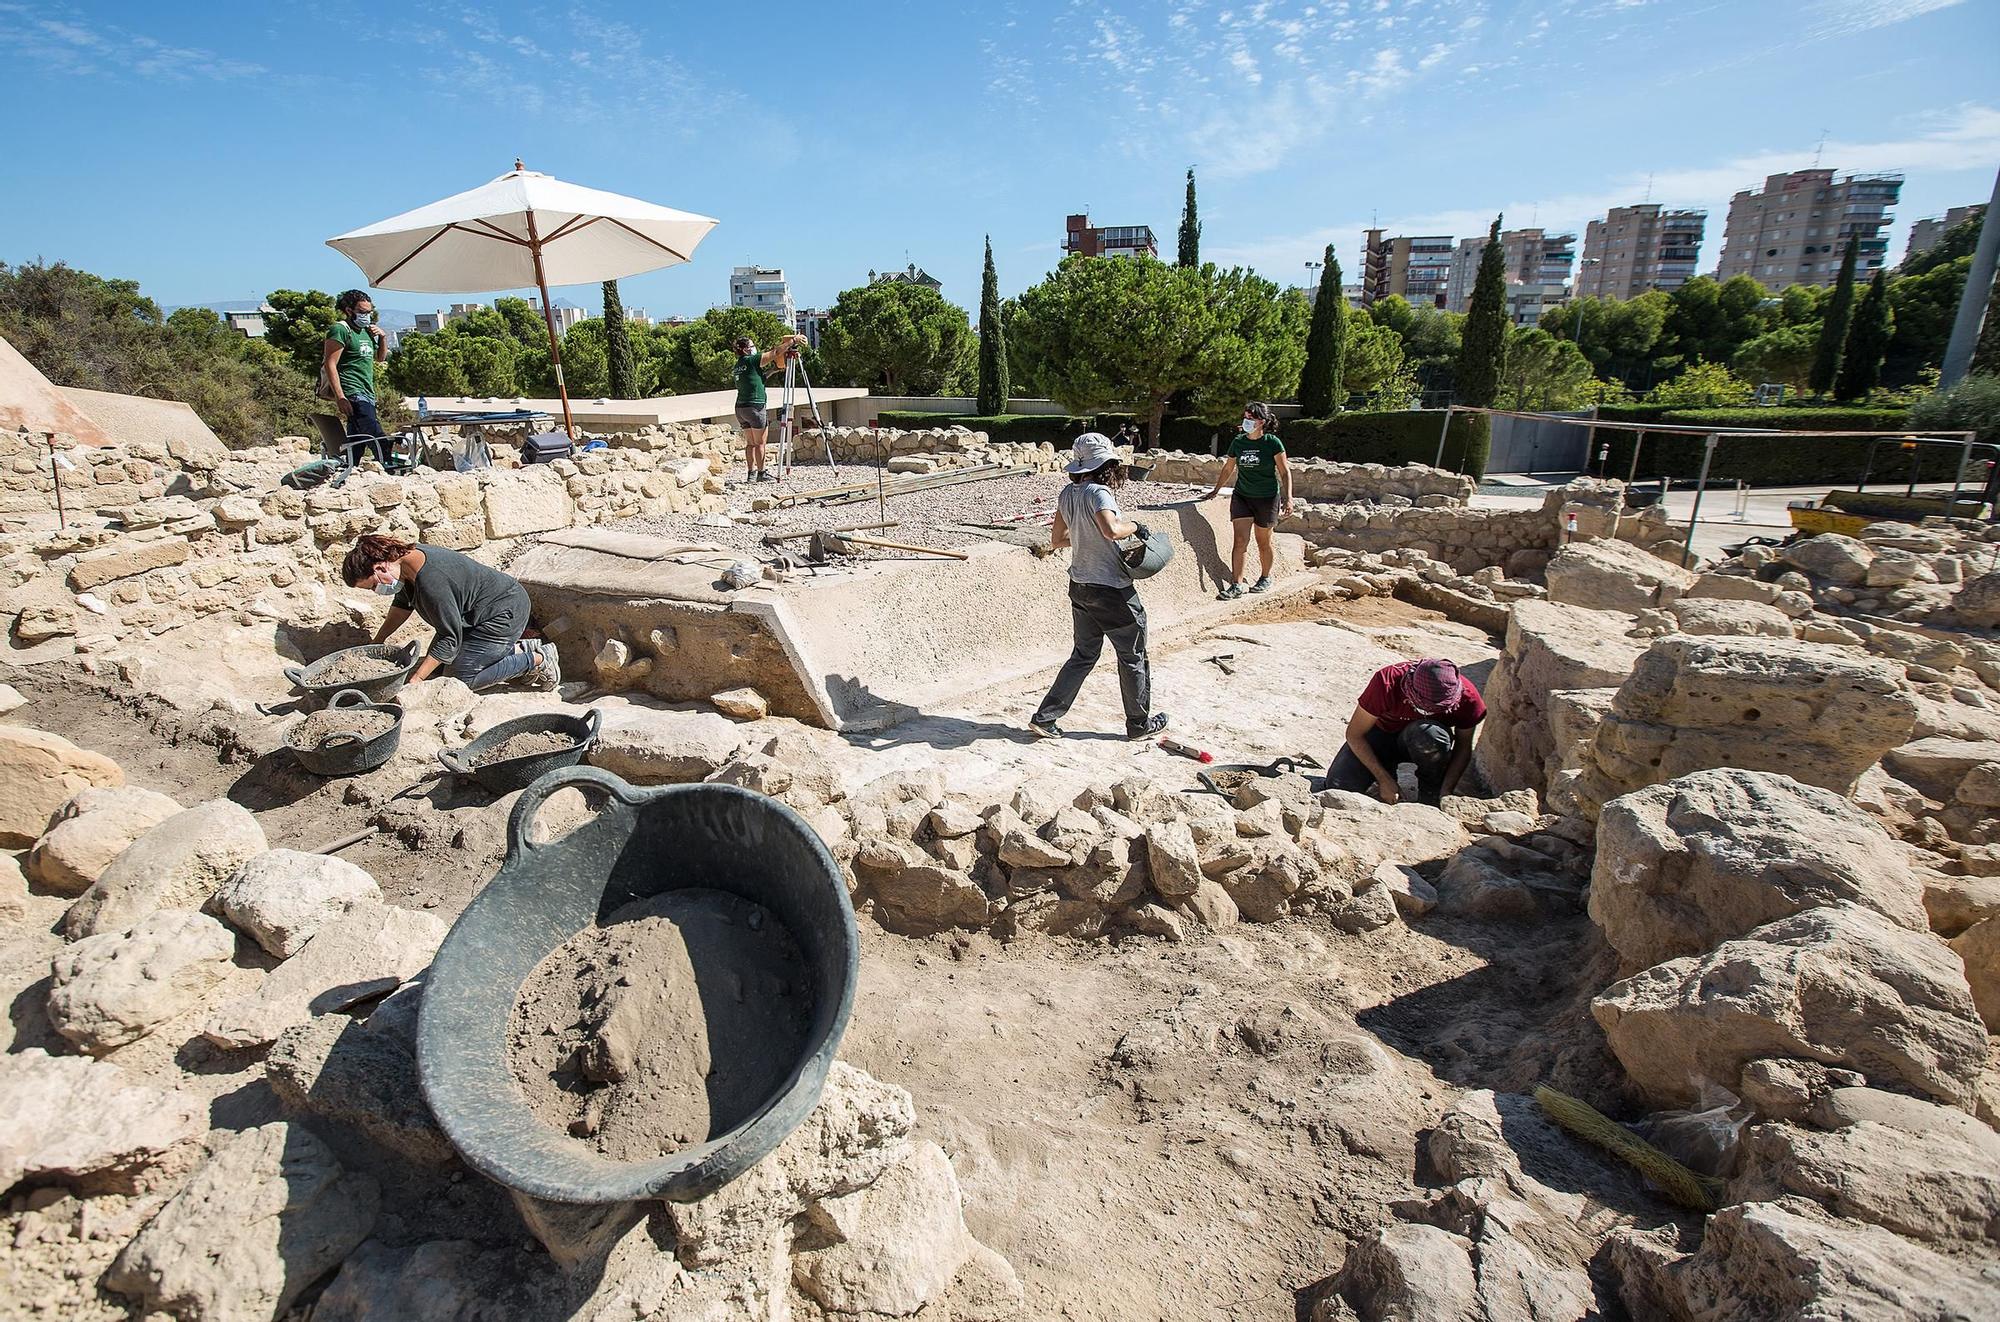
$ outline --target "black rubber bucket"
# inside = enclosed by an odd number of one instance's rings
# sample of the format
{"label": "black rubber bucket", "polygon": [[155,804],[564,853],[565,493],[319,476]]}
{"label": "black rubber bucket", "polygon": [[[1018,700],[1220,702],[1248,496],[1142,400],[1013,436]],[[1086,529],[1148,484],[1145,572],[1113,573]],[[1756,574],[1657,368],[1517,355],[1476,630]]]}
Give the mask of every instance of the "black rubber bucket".
{"label": "black rubber bucket", "polygon": [[1196,778],[1206,790],[1228,800],[1234,800],[1234,789],[1225,790],[1216,783],[1214,776],[1232,773],[1251,773],[1260,778],[1274,777],[1293,772],[1304,774],[1324,770],[1317,760],[1307,754],[1282,756],[1265,764],[1215,764],[1197,771]]}
{"label": "black rubber bucket", "polygon": [[[578,766],[545,774],[524,792],[511,813],[507,854],[494,878],[463,911],[438,951],[422,995],[417,1052],[422,1091],[436,1119],[468,1164],[486,1176],[535,1198],[574,1205],[698,1199],[737,1177],[778,1146],[816,1106],[852,1008],[858,975],[858,931],[840,870],[818,836],[795,812],[778,801],[735,786],[696,783],[638,790],[605,770]],[[570,937],[633,901],[679,888],[719,889],[763,906],[796,939],[814,995],[813,1016],[798,1059],[770,1096],[735,1127],[687,1148],[644,1161],[616,1161],[538,1119],[523,1099],[510,1070],[507,1048],[513,1004],[534,967]],[[607,800],[596,816],[560,840],[538,845],[529,840],[529,825],[549,795],[575,786]]]}
{"label": "black rubber bucket", "polygon": [[393,756],[399,744],[404,714],[399,704],[370,703],[363,691],[353,688],[337,691],[326,704],[327,710],[363,709],[391,714],[395,721],[385,733],[365,740],[354,734],[328,734],[310,749],[296,747],[292,750],[303,767],[316,775],[334,777],[358,774],[381,766]]}
{"label": "black rubber bucket", "polygon": [[[399,649],[383,644],[371,644],[335,652],[304,667],[286,667],[283,672],[288,680],[305,693],[310,705],[322,704],[334,693],[347,690],[358,690],[371,702],[384,703],[404,687],[420,660],[418,644],[413,640]],[[370,659],[396,662],[401,669],[379,678],[358,683],[315,678],[329,671],[338,657],[357,654]]]}
{"label": "black rubber bucket", "polygon": [[[594,707],[581,717],[559,712],[531,714],[501,722],[458,750],[438,750],[438,762],[453,775],[471,778],[491,793],[501,795],[524,788],[545,773],[580,763],[597,738],[602,714]],[[558,733],[573,740],[574,747],[479,764],[480,756],[520,733]]]}

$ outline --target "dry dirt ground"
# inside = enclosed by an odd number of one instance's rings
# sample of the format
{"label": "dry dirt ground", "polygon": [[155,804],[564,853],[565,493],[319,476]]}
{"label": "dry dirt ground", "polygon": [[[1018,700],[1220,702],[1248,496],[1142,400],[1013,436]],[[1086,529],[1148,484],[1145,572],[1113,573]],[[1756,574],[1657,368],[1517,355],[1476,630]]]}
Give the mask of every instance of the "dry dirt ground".
{"label": "dry dirt ground", "polygon": [[[1349,1239],[1391,1219],[1391,1203],[1419,1196],[1430,1179],[1420,1137],[1467,1087],[1518,1089],[1543,1078],[1604,1099],[1614,1073],[1576,994],[1595,955],[1591,925],[1580,916],[1532,928],[1436,919],[1353,937],[1314,917],[1200,935],[1181,946],[1144,938],[1090,944],[1035,938],[1011,945],[960,933],[913,941],[864,925],[862,983],[842,1056],[915,1095],[919,1131],[948,1150],[964,1185],[969,1226],[1017,1266],[1033,1319],[1301,1319],[1305,1289],[1337,1269]],[[1,676],[31,698],[34,722],[119,760],[131,782],[191,803],[224,794],[257,811],[272,845],[307,849],[375,821],[391,826],[342,854],[372,872],[392,901],[453,917],[496,867],[509,800],[426,785],[389,801],[264,763],[225,760],[210,743],[163,738],[139,711],[47,665]],[[1411,607],[1381,600],[1314,607],[1295,600],[1158,653],[1156,691],[1183,736],[1215,747],[1223,761],[1332,748],[1361,679],[1396,656],[1449,653],[1483,677],[1495,640]],[[874,737],[827,741],[851,785],[912,765],[939,764],[954,790],[990,783],[1107,784],[1134,769],[1192,784],[1193,764],[1110,737],[1034,742],[1020,730],[1038,683],[973,696]],[[18,1246],[0,1266],[0,1313],[122,1317],[122,1305],[92,1284],[150,1205],[95,1199],[97,1222],[74,1240],[40,1243],[43,1223],[17,1198],[0,1223]],[[202,1048],[191,1030],[158,1032],[118,1061],[141,1075],[192,1071],[217,1124],[236,1128],[274,1117],[277,1108],[251,1058]],[[1588,1149],[1539,1133],[1520,1136],[1532,1175],[1645,1225],[1667,1220],[1669,1210]],[[32,897],[28,924],[0,943],[13,1050],[49,1041],[41,1007],[59,900]],[[474,1178],[425,1184],[411,1177],[399,1198],[411,1242],[503,1224],[511,1214]],[[1116,729],[1117,689],[1104,664],[1067,724],[1079,731]]]}

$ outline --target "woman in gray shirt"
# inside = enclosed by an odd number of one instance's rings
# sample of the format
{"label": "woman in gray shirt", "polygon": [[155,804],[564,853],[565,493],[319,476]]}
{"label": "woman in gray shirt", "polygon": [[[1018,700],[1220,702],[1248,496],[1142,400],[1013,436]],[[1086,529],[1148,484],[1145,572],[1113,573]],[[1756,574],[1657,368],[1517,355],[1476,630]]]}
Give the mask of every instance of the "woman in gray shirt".
{"label": "woman in gray shirt", "polygon": [[350,587],[368,587],[395,600],[375,640],[385,642],[414,612],[435,630],[433,642],[411,678],[421,682],[442,668],[477,691],[525,676],[534,687],[554,690],[561,678],[553,643],[522,638],[530,620],[530,602],[524,587],[509,575],[449,549],[372,534],[361,537],[343,559],[343,578]]}
{"label": "woman in gray shirt", "polygon": [[1071,483],[1059,494],[1051,535],[1051,548],[1073,547],[1068,586],[1074,639],[1073,651],[1029,724],[1037,736],[1054,739],[1063,733],[1057,722],[1067,713],[1109,639],[1116,654],[1128,739],[1145,739],[1158,733],[1169,724],[1165,713],[1150,713],[1150,674],[1146,646],[1146,615],[1116,541],[1135,535],[1138,526],[1124,519],[1112,491],[1123,483],[1123,467],[1109,438],[1095,432],[1080,435],[1073,444],[1073,460],[1066,468]]}

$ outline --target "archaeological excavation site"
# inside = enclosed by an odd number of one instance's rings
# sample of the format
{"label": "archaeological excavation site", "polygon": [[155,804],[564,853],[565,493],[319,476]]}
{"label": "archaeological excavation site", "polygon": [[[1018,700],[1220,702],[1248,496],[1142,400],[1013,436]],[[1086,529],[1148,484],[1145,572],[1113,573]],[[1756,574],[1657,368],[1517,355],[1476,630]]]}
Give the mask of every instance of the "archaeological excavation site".
{"label": "archaeological excavation site", "polygon": [[[1233,594],[1222,458],[1130,450],[1117,505],[1174,552],[1139,588],[1157,730],[1135,739],[1109,654],[1055,727],[1037,709],[1072,648],[1071,557],[1051,527],[1071,453],[964,429],[807,431],[772,482],[745,482],[733,427],[704,421],[632,427],[542,463],[520,427],[484,428],[491,466],[460,471],[449,429],[405,472],[364,461],[314,485],[315,442],[225,449],[181,406],[0,436],[0,971],[10,1023],[0,1073],[0,1316],[352,1322],[411,1319],[1434,1322],[1996,1318],[2000,1296],[2000,525],[1932,514],[1699,558],[1663,509],[1589,476],[1498,507],[1454,471],[1298,459],[1261,590]],[[1336,789],[1373,690],[1455,674],[1462,750],[1442,785],[1405,765]],[[441,576],[526,594],[521,640],[473,686],[430,624]]]}

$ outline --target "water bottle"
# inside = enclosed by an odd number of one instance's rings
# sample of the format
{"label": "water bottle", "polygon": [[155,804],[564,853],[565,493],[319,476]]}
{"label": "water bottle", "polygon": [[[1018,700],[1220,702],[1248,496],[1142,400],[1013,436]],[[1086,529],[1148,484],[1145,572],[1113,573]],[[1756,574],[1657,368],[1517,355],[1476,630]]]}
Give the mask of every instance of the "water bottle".
{"label": "water bottle", "polygon": [[417,412],[420,420],[427,420],[429,415],[427,397],[420,395],[417,405]]}

